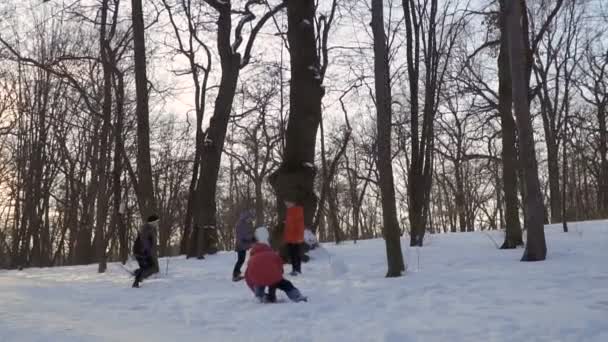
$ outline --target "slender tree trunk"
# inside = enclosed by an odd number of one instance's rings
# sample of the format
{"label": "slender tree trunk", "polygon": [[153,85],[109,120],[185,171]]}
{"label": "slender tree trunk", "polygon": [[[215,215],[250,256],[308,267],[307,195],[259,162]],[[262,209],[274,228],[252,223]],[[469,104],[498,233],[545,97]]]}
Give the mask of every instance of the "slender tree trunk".
{"label": "slender tree trunk", "polygon": [[[130,249],[130,245],[128,239],[127,228],[124,217],[124,212],[126,209],[126,203],[123,202],[121,177],[123,172],[123,154],[121,150],[124,144],[123,140],[124,118],[124,80],[123,75],[119,73],[115,73],[115,93],[116,101],[114,133],[114,149],[112,179],[113,181],[113,222],[111,226],[114,233],[118,233],[119,245],[119,258],[124,265],[127,262]],[[113,64],[116,65],[115,59],[113,57]],[[125,196],[124,202],[127,197]]]}
{"label": "slender tree trunk", "polygon": [[400,241],[400,232],[396,209],[394,183],[392,165],[391,140],[391,123],[392,119],[389,62],[384,26],[383,5],[383,0],[372,0],[372,19],[371,23],[374,42],[374,64],[377,119],[377,162],[379,174],[379,184],[382,197],[383,227],[383,233],[386,245],[388,269],[386,277],[398,277],[405,270]]}
{"label": "slender tree trunk", "polygon": [[599,142],[600,164],[599,193],[600,211],[603,216],[608,216],[608,158],[607,154],[608,152],[608,133],[606,121],[607,103],[601,102],[597,109],[597,115],[599,126]]}
{"label": "slender tree trunk", "polygon": [[467,228],[465,202],[464,186],[462,176],[462,172],[460,162],[455,162],[455,178],[456,186],[455,201],[458,218],[459,222],[460,232],[466,232]]}
{"label": "slender tree trunk", "polygon": [[547,149],[549,180],[550,195],[551,223],[556,223],[561,222],[562,218],[561,211],[562,207],[561,202],[561,196],[559,180],[558,145],[554,138],[546,139]]}
{"label": "slender tree trunk", "polygon": [[108,55],[109,49],[109,45],[107,39],[106,26],[109,8],[108,7],[109,0],[103,0],[101,8],[100,49],[103,71],[103,104],[102,113],[103,119],[101,133],[99,138],[100,150],[100,159],[99,166],[97,171],[99,175],[99,184],[97,196],[97,213],[95,231],[95,249],[96,259],[99,263],[98,268],[98,273],[104,273],[107,267],[106,262],[106,239],[104,233],[108,208],[107,177],[107,171],[110,131],[112,108],[112,67],[110,59]]}
{"label": "slender tree trunk", "polygon": [[238,80],[241,61],[241,56],[233,50],[230,44],[231,23],[231,8],[228,4],[217,8],[219,15],[217,23],[218,27],[217,45],[220,56],[220,62],[222,73],[217,97],[215,103],[214,113],[211,118],[203,146],[201,158],[202,162],[197,188],[197,209],[194,215],[194,222],[196,241],[196,254],[197,258],[203,258],[205,254],[213,254],[217,252],[218,235],[216,217],[216,197],[217,183],[224,143]]}
{"label": "slender tree trunk", "polygon": [[513,96],[519,136],[520,147],[525,174],[526,196],[528,238],[522,261],[537,261],[546,259],[547,248],[544,235],[543,214],[544,209],[538,175],[538,168],[536,160],[532,123],[528,101],[528,86],[526,82],[525,61],[525,52],[523,41],[523,32],[521,22],[522,7],[520,1],[512,1],[506,5],[509,48]]}
{"label": "slender tree trunk", "polygon": [[568,114],[567,112],[564,121],[564,126],[563,131],[564,133],[562,141],[563,141],[562,152],[562,194],[561,192],[562,201],[561,214],[563,230],[564,232],[568,232],[568,219],[566,214],[567,210],[567,202],[566,191],[568,179],[567,176],[567,142]]}

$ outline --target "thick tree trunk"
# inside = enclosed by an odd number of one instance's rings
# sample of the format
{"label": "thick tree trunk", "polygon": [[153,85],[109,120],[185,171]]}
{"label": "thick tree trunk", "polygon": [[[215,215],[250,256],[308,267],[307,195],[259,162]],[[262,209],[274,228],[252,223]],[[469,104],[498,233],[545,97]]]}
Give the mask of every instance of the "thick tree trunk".
{"label": "thick tree trunk", "polygon": [[392,119],[389,61],[384,28],[383,5],[383,0],[372,0],[372,19],[371,23],[374,40],[374,65],[377,120],[377,163],[379,174],[379,185],[381,193],[383,218],[383,233],[386,245],[388,269],[386,277],[398,277],[405,270],[400,241],[400,232],[396,209],[394,183],[392,167],[391,140],[391,123]]}
{"label": "thick tree trunk", "polygon": [[137,143],[137,159],[138,191],[139,197],[138,199],[141,217],[144,221],[149,215],[156,213],[157,208],[154,193],[150,152],[150,137],[148,98],[148,81],[146,73],[146,56],[144,24],[142,4],[142,0],[132,0],[132,11],[135,73],[136,93]]}
{"label": "thick tree trunk", "polygon": [[[321,117],[321,99],[323,95],[323,90],[321,86],[320,65],[317,53],[315,34],[313,24],[315,20],[315,0],[287,1],[288,23],[288,37],[291,59],[290,114],[288,121],[285,146],[282,164],[269,178],[274,189],[279,203],[288,200],[302,204],[304,208],[304,220],[307,227],[312,227],[318,198],[314,192],[314,181],[316,173],[315,162],[315,150],[317,133]],[[274,236],[280,236],[283,226],[280,222]],[[278,210],[283,210],[281,203]],[[283,214],[279,212],[279,220]]]}
{"label": "thick tree trunk", "polygon": [[502,143],[502,156],[503,184],[505,207],[505,239],[500,249],[512,249],[523,245],[522,231],[519,216],[517,190],[517,156],[515,136],[515,124],[512,114],[512,86],[510,65],[508,53],[509,53],[504,0],[501,0],[500,28],[501,32],[501,41],[498,62],[499,84],[499,112],[501,120],[502,133],[501,137]]}
{"label": "thick tree trunk", "polygon": [[525,52],[523,41],[523,32],[521,22],[522,7],[520,1],[512,1],[506,5],[509,48],[513,96],[519,136],[521,154],[525,173],[526,197],[528,238],[522,261],[537,261],[546,259],[547,248],[544,235],[543,214],[544,209],[539,181],[533,134],[532,122],[528,102],[528,86],[526,82],[525,61]]}

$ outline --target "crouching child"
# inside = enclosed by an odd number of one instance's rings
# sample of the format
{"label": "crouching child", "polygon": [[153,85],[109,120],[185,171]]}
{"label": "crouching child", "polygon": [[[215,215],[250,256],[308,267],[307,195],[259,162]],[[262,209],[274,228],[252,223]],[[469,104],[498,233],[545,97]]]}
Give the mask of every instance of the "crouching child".
{"label": "crouching child", "polygon": [[[264,227],[256,229],[255,233],[256,243],[251,247],[247,268],[245,274],[245,279],[248,286],[254,293],[257,299],[264,303],[271,303],[276,302],[276,290],[279,289],[285,292],[289,299],[295,302],[307,301],[307,297],[303,296],[299,290],[289,281],[283,278],[283,263],[281,257],[267,244],[268,238],[268,230]],[[269,288],[266,294],[266,288]]]}

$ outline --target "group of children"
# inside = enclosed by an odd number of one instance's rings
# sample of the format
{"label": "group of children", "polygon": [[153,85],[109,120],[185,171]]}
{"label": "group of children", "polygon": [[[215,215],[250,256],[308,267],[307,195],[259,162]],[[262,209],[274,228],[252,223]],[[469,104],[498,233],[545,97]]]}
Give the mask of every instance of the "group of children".
{"label": "group of children", "polygon": [[[295,302],[308,301],[306,297],[288,280],[283,277],[283,259],[269,245],[269,234],[267,228],[262,226],[254,230],[253,224],[254,216],[253,210],[247,209],[241,213],[235,228],[237,260],[234,266],[232,277],[232,281],[239,281],[244,278],[248,286],[260,302],[267,303],[276,302],[276,290],[279,289],[285,292],[289,299]],[[132,286],[137,288],[142,281],[159,270],[155,257],[156,239],[156,233],[158,229],[158,217],[152,214],[140,230],[133,246],[133,253],[140,267],[134,273],[135,280]],[[295,276],[301,274],[301,247],[305,240],[305,228],[303,207],[293,202],[286,201],[286,215],[283,239],[285,243],[292,268],[290,275]],[[245,261],[249,249],[249,259],[244,277],[241,274],[241,269]],[[313,235],[308,231],[308,236]]]}
{"label": "group of children", "polygon": [[[253,219],[254,215],[251,210],[245,210],[240,216],[235,228],[237,260],[233,270],[233,281],[238,281],[242,279],[241,268],[246,257],[246,251],[250,249],[247,267],[244,277],[248,285],[260,302],[267,303],[276,302],[276,288],[284,291],[288,297],[295,302],[307,301],[306,297],[288,280],[283,277],[283,261],[279,254],[270,248],[268,230],[263,226],[253,230]],[[301,260],[300,249],[304,239],[305,226],[304,222],[303,207],[291,202],[285,202],[287,208],[284,231],[284,239],[292,267],[291,276],[301,275]]]}

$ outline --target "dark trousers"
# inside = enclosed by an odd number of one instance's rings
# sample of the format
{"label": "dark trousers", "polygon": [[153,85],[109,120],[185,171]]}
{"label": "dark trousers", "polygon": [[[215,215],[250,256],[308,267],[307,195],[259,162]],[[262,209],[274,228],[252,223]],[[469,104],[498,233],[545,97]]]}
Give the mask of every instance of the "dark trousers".
{"label": "dark trousers", "polygon": [[233,276],[237,276],[241,274],[241,268],[245,261],[246,257],[246,250],[241,250],[243,251],[237,251],[237,260],[233,270]]}
{"label": "dark trousers", "polygon": [[254,287],[253,291],[254,291],[256,297],[260,298],[260,300],[265,300],[269,302],[276,302],[276,290],[279,289],[283,291],[291,298],[294,294],[294,290],[297,290],[293,284],[289,280],[283,279],[278,282],[268,287],[268,294],[265,294],[265,286]]}
{"label": "dark trousers", "polygon": [[288,253],[292,266],[292,271],[301,273],[301,244],[296,244],[288,243],[287,245],[287,249]]}
{"label": "dark trousers", "polygon": [[136,256],[136,259],[139,265],[139,269],[135,270],[135,282],[138,283],[142,281],[142,280],[159,271],[158,266],[155,261],[151,256]]}
{"label": "dark trousers", "polygon": [[279,289],[286,293],[292,291],[295,287],[289,280],[283,279],[282,280],[275,284],[271,286],[269,286],[269,293],[268,293],[270,298],[276,299],[276,289]]}

